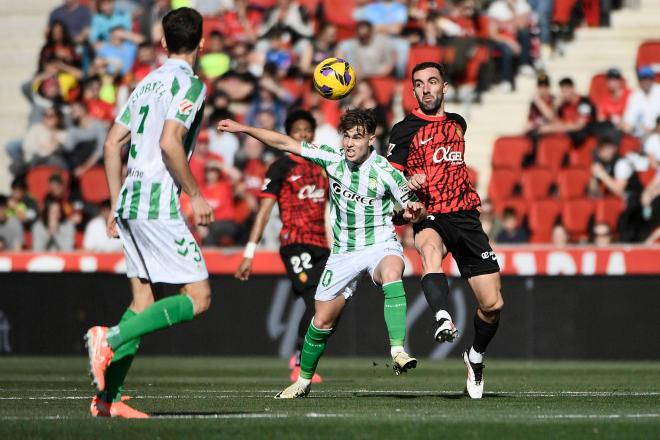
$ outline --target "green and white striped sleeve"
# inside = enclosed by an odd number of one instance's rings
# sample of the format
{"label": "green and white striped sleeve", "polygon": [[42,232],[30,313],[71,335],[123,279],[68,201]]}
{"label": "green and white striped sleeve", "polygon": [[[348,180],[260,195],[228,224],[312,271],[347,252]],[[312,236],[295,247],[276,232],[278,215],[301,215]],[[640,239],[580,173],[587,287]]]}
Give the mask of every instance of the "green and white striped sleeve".
{"label": "green and white striped sleeve", "polygon": [[173,98],[167,112],[166,120],[174,120],[182,124],[189,130],[197,112],[202,108],[206,95],[206,88],[203,82],[196,77],[191,76],[189,78],[190,84],[184,87],[176,76],[171,84],[171,91]]}
{"label": "green and white striped sleeve", "polygon": [[327,145],[322,145],[318,146],[304,141],[301,144],[301,157],[306,159],[325,168],[334,163],[341,161],[343,157],[338,151]]}
{"label": "green and white striped sleeve", "polygon": [[401,207],[405,207],[408,202],[418,201],[418,199],[414,193],[408,187],[406,178],[400,171],[389,165],[386,171],[389,178],[388,181],[390,192],[396,201]]}

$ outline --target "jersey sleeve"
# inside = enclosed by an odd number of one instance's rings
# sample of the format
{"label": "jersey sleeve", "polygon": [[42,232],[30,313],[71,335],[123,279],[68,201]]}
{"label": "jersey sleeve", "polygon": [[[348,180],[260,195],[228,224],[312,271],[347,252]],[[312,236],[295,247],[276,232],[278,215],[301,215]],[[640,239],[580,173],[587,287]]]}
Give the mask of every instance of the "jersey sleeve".
{"label": "jersey sleeve", "polygon": [[408,157],[412,141],[417,131],[417,127],[413,127],[404,120],[394,125],[390,134],[389,142],[387,152],[387,159],[397,170],[404,170]]}
{"label": "jersey sleeve", "polygon": [[465,120],[460,114],[447,112],[446,114],[448,119],[454,120],[459,125],[462,130],[464,137],[464,135],[467,130],[467,124]]}
{"label": "jersey sleeve", "polygon": [[390,192],[395,200],[401,207],[405,207],[410,202],[418,201],[418,199],[414,193],[408,187],[407,181],[402,172],[392,167],[389,172],[389,176],[391,177],[391,182],[389,182],[389,186]]}
{"label": "jersey sleeve", "polygon": [[260,196],[263,198],[277,198],[283,184],[290,170],[290,168],[282,158],[270,165],[267,171],[261,191]]}
{"label": "jersey sleeve", "polygon": [[195,77],[190,77],[190,85],[187,87],[181,87],[176,76],[172,85],[172,89],[176,90],[167,112],[166,120],[174,120],[182,124],[189,130],[196,115],[202,107],[206,96],[206,87],[202,81]]}
{"label": "jersey sleeve", "polygon": [[342,158],[341,153],[328,145],[317,145],[306,142],[301,142],[301,157],[302,157],[314,163],[319,165],[325,169],[331,164],[339,162]]}
{"label": "jersey sleeve", "polygon": [[130,102],[130,98],[123,106],[115,119],[115,123],[123,126],[130,130],[131,128],[131,117]]}

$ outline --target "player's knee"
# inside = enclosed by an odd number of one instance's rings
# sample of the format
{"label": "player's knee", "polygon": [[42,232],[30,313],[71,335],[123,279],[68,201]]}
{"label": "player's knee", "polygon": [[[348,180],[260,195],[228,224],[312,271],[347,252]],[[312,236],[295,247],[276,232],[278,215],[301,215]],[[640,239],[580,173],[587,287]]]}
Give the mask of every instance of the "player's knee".
{"label": "player's knee", "polygon": [[504,303],[501,295],[499,294],[493,297],[493,299],[488,301],[482,302],[479,307],[481,311],[484,315],[491,316],[497,316],[501,311],[503,307]]}
{"label": "player's knee", "polygon": [[396,269],[386,269],[381,272],[381,278],[382,284],[392,283],[393,282],[400,281],[402,277],[402,275],[400,271]]}
{"label": "player's knee", "polygon": [[209,309],[211,302],[211,292],[210,287],[207,282],[202,284],[197,285],[193,288],[188,288],[185,293],[191,298],[194,306],[194,311],[195,315],[199,315]]}
{"label": "player's knee", "polygon": [[313,324],[317,329],[322,330],[332,329],[334,324],[334,322],[332,318],[328,316],[326,316],[322,314],[316,314],[313,319]]}

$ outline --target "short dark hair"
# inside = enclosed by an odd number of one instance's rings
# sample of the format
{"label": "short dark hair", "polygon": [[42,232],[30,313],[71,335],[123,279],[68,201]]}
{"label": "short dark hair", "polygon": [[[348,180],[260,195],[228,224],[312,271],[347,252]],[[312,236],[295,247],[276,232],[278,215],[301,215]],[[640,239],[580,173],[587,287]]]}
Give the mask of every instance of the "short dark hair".
{"label": "short dark hair", "polygon": [[11,189],[20,189],[26,191],[27,189],[27,185],[26,178],[23,176],[18,176],[14,178],[14,179],[11,183]]}
{"label": "short dark hair", "polygon": [[302,109],[295,109],[288,114],[284,124],[286,133],[290,134],[293,126],[296,121],[300,120],[304,120],[308,122],[312,127],[312,131],[316,131],[316,121],[313,115],[309,111]]}
{"label": "short dark hair", "polygon": [[572,79],[567,77],[562,79],[559,82],[559,86],[562,87],[574,87],[575,85]]}
{"label": "short dark hair", "polygon": [[340,118],[340,122],[338,127],[339,131],[343,133],[355,127],[363,127],[367,134],[375,134],[377,126],[377,122],[371,109],[358,109],[356,108],[347,110]]}
{"label": "short dark hair", "polygon": [[188,53],[192,52],[198,47],[202,37],[202,17],[196,10],[187,7],[183,7],[166,13],[162,21],[163,29],[168,52],[175,54]]}
{"label": "short dark hair", "polygon": [[414,74],[419,71],[431,68],[438,70],[443,81],[446,81],[447,77],[444,65],[436,62],[430,61],[426,61],[417,64],[413,68],[411,73],[411,77],[414,85]]}

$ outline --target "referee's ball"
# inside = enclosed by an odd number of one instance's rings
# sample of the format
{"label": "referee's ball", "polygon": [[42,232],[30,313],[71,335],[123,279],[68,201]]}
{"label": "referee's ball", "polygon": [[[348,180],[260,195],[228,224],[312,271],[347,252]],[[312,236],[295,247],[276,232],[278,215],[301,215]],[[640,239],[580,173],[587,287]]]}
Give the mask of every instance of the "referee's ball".
{"label": "referee's ball", "polygon": [[314,71],[313,78],[313,84],[318,93],[327,99],[336,100],[346,97],[352,90],[356,83],[356,79],[354,71],[348,62],[339,58],[328,58],[317,65]]}

